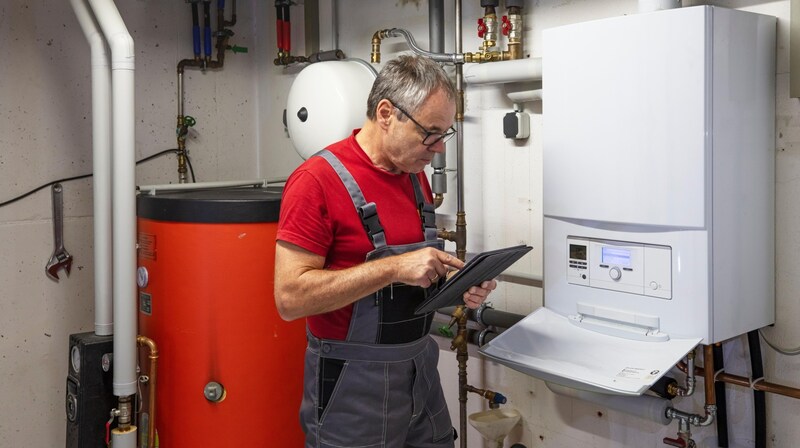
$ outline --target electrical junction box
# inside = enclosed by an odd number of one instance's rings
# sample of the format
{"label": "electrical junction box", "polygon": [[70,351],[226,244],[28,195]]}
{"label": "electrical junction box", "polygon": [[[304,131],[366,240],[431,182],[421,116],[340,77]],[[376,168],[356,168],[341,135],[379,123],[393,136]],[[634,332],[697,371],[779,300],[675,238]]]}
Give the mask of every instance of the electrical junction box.
{"label": "electrical junction box", "polygon": [[530,135],[530,118],[527,113],[519,111],[515,111],[506,114],[503,119],[503,133],[506,138],[515,139],[527,139]]}
{"label": "electrical junction box", "polygon": [[116,406],[116,399],[113,394],[113,376],[110,364],[103,368],[103,355],[111,354],[113,350],[113,336],[98,336],[90,332],[70,335],[69,348],[68,376],[66,382],[66,448],[107,448],[105,442],[105,425],[110,417],[110,411]]}

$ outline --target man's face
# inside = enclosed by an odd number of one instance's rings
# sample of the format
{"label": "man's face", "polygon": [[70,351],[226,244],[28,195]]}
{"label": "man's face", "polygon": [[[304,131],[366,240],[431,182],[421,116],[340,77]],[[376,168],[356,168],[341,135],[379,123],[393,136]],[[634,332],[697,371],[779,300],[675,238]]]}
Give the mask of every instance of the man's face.
{"label": "man's face", "polygon": [[[396,171],[411,173],[417,173],[421,171],[429,164],[436,153],[442,153],[445,149],[445,143],[441,139],[429,146],[423,143],[427,132],[444,134],[451,131],[455,114],[455,103],[447,98],[444,92],[438,91],[429,97],[418,110],[413,112],[413,120],[407,117],[404,121],[396,120],[390,133],[386,150],[386,155]],[[437,136],[430,136],[427,140],[434,140]],[[404,111],[399,116],[408,115]]]}

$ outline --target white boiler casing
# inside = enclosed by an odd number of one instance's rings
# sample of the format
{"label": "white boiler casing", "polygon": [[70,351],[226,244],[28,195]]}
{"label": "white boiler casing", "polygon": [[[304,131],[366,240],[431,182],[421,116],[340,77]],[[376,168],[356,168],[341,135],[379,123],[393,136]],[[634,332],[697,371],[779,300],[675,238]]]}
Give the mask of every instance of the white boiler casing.
{"label": "white boiler casing", "polygon": [[[707,5],[606,19],[544,30],[543,80],[547,93],[543,108],[544,186],[544,307],[495,339],[484,353],[515,368],[568,386],[639,394],[697,342],[714,343],[774,323],[774,216],[775,18]],[[650,363],[621,354],[622,339],[646,352],[666,353],[663,362]],[[599,336],[583,352],[568,341],[575,337],[569,329]],[[618,364],[609,368],[606,379],[586,380],[575,372],[583,368],[594,375],[619,355]],[[564,338],[563,344],[551,341],[553,354],[536,343],[545,336],[549,339]],[[547,321],[546,317],[565,321],[543,332],[548,323],[533,329],[534,321]],[[623,384],[632,378],[642,383]],[[597,367],[588,359],[597,356]]]}

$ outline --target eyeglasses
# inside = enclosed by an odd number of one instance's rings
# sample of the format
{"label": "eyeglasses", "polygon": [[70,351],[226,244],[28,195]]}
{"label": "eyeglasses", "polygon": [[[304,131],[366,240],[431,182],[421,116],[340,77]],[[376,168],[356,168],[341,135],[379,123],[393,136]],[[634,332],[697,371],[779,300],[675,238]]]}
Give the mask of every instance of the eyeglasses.
{"label": "eyeglasses", "polygon": [[445,142],[449,140],[452,136],[456,134],[456,130],[451,126],[448,131],[443,133],[439,132],[431,132],[414,119],[411,115],[404,110],[393,103],[392,105],[410,119],[420,130],[424,132],[424,137],[421,143],[426,146],[431,146],[440,141]]}

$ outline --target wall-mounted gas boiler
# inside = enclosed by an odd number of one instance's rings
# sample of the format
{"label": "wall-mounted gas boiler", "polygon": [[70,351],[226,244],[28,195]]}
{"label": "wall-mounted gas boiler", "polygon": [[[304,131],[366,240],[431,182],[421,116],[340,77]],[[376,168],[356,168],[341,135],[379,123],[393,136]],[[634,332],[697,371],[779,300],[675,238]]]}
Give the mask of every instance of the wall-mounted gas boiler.
{"label": "wall-mounted gas boiler", "polygon": [[544,30],[543,79],[546,96],[543,107],[544,171],[544,306],[481,349],[492,359],[537,377],[580,389],[626,394],[641,394],[699,342],[710,344],[774,323],[774,179],[775,17],[705,5],[620,17]]}

